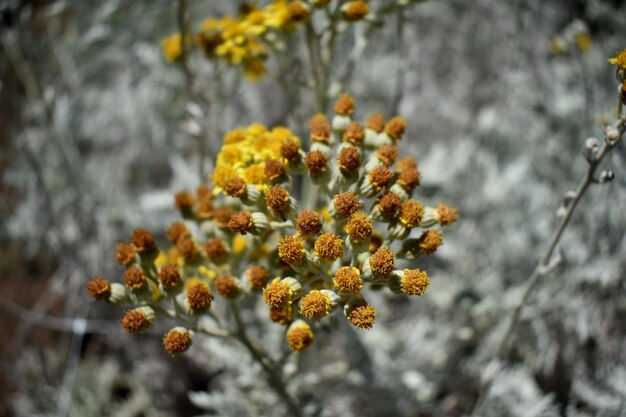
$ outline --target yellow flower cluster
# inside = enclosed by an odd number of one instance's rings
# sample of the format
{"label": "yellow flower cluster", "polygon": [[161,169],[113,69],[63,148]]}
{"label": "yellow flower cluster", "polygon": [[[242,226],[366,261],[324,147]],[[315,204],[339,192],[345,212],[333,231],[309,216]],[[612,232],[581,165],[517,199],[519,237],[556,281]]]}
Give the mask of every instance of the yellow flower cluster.
{"label": "yellow flower cluster", "polygon": [[[183,221],[171,224],[166,233],[170,248],[159,247],[149,230],[137,229],[128,243],[120,243],[116,249],[117,261],[126,267],[123,286],[98,277],[87,286],[91,298],[117,303],[130,302],[136,307],[126,313],[121,322],[123,328],[130,332],[146,331],[159,314],[171,317],[197,331],[197,317],[210,310],[214,293],[235,304],[240,297],[262,296],[268,307],[269,319],[286,327],[286,341],[292,350],[299,351],[313,344],[314,334],[311,324],[339,311],[356,329],[371,329],[376,319],[376,308],[366,300],[368,288],[385,287],[394,293],[415,296],[424,296],[430,285],[429,274],[413,265],[419,257],[433,254],[442,244],[443,236],[438,227],[452,224],[459,217],[456,210],[444,205],[427,206],[412,196],[422,180],[417,161],[410,157],[400,158],[398,143],[406,135],[406,121],[400,117],[387,118],[375,112],[363,124],[356,120],[356,102],[347,93],[337,99],[334,117],[329,121],[324,114],[314,114],[309,124],[311,145],[305,152],[299,141],[286,127],[268,128],[258,123],[226,133],[211,176],[215,189],[202,184],[195,193],[184,191],[175,194],[175,205],[185,220],[196,222],[195,229]],[[176,327],[164,336],[164,346],[171,355],[181,353],[191,345],[191,334],[183,327]],[[300,197],[312,205],[303,208],[294,197],[294,184],[304,184],[306,189],[317,186],[312,199]],[[200,238],[191,232],[202,230],[205,236]],[[293,181],[299,175],[303,181]]]}
{"label": "yellow flower cluster", "polygon": [[223,145],[216,159],[215,167],[212,177],[212,181],[215,186],[215,194],[219,194],[223,189],[229,179],[235,176],[241,177],[245,183],[254,185],[263,191],[267,188],[266,173],[266,162],[271,159],[280,161],[281,155],[281,148],[284,143],[291,143],[300,144],[300,139],[294,136],[292,132],[286,127],[275,127],[270,130],[262,124],[256,123],[244,128],[238,128],[227,133],[223,140]]}
{"label": "yellow flower cluster", "polygon": [[[292,31],[296,24],[301,22],[308,17],[308,7],[305,3],[298,1],[275,0],[262,9],[250,4],[242,7],[238,16],[226,16],[219,18],[210,17],[202,22],[198,31],[194,36],[195,41],[208,57],[216,57],[232,65],[241,66],[246,77],[255,80],[261,78],[267,73],[265,62],[267,51],[264,44],[266,35],[272,30],[286,32]],[[162,41],[163,54],[168,61],[174,61],[180,58],[180,34],[176,33]]]}

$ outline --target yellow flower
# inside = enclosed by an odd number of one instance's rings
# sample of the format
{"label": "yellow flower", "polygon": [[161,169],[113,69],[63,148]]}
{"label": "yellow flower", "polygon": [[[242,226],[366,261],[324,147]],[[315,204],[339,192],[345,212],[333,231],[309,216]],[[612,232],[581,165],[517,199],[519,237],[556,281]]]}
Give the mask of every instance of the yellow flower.
{"label": "yellow flower", "polygon": [[226,39],[232,40],[237,43],[242,43],[245,39],[244,25],[240,21],[229,16],[227,16],[222,19],[222,28],[223,26],[222,36]]}
{"label": "yellow flower", "polygon": [[247,156],[243,151],[239,144],[230,144],[222,146],[217,158],[217,166],[226,165],[230,165],[236,167],[246,162]]}
{"label": "yellow flower", "polygon": [[243,180],[248,184],[262,184],[265,180],[265,163],[258,163],[251,165],[243,170]]}
{"label": "yellow flower", "polygon": [[234,254],[238,254],[244,251],[245,249],[247,244],[247,240],[245,236],[238,234],[233,238],[233,252]]}
{"label": "yellow flower", "polygon": [[161,46],[163,54],[165,58],[168,62],[172,62],[180,58],[182,54],[182,48],[181,33],[174,33],[161,41]]}
{"label": "yellow flower", "polygon": [[613,65],[617,65],[619,69],[624,70],[626,70],[626,49],[625,49],[618,53],[617,53],[615,57],[611,58],[608,59],[608,62]]}
{"label": "yellow flower", "polygon": [[212,270],[203,265],[202,265],[198,268],[198,272],[203,276],[211,280],[213,280],[216,276],[216,275],[215,271]]}
{"label": "yellow flower", "polygon": [[223,25],[221,20],[220,19],[212,18],[208,18],[201,23],[200,30],[203,31],[219,31],[223,30]]}
{"label": "yellow flower", "polygon": [[247,132],[249,134],[253,136],[258,136],[267,132],[267,129],[263,124],[259,123],[253,123],[248,127]]}
{"label": "yellow flower", "polygon": [[246,33],[257,36],[261,35],[266,32],[268,28],[266,23],[267,17],[267,12],[260,10],[254,10],[246,15],[242,23],[243,28]]}
{"label": "yellow flower", "polygon": [[271,27],[278,28],[283,28],[288,23],[289,19],[289,14],[286,0],[276,0],[268,5],[265,9],[267,16],[267,25]]}
{"label": "yellow flower", "polygon": [[246,136],[244,128],[240,128],[230,131],[225,135],[223,140],[224,144],[232,144],[241,142],[246,140]]}
{"label": "yellow flower", "polygon": [[214,191],[214,194],[218,194],[224,186],[229,179],[237,175],[235,169],[228,165],[220,165],[215,168],[212,175],[212,181],[216,188]]}

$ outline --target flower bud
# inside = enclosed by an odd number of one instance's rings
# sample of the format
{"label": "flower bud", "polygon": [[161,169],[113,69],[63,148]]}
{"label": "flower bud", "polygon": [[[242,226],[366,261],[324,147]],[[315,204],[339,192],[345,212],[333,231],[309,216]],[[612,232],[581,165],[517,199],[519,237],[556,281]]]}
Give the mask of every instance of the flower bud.
{"label": "flower bud", "polygon": [[187,281],[185,291],[185,302],[187,308],[191,314],[198,314],[202,313],[210,308],[213,298],[209,285],[205,282],[197,278],[192,278]]}
{"label": "flower bud", "polygon": [[123,276],[126,287],[135,292],[139,291],[147,287],[147,283],[145,275],[139,267],[133,266],[125,271]]}
{"label": "flower bud", "polygon": [[346,21],[351,22],[355,22],[359,21],[363,19],[367,16],[369,12],[369,8],[368,4],[364,1],[350,1],[342,6],[341,10],[342,16]]}
{"label": "flower bud", "polygon": [[360,189],[360,193],[367,197],[373,197],[384,188],[389,186],[393,180],[394,175],[387,167],[381,166],[375,168],[371,171],[368,174],[361,185]]}
{"label": "flower bud", "polygon": [[94,300],[98,301],[107,300],[109,299],[111,292],[111,285],[109,281],[103,278],[94,278],[88,282],[86,287],[88,295]]}
{"label": "flower bud", "polygon": [[296,228],[298,232],[301,236],[306,237],[314,235],[320,232],[322,228],[322,221],[321,216],[317,213],[313,211],[307,209],[303,209],[298,215],[296,219]]}
{"label": "flower bud", "polygon": [[124,316],[120,321],[122,328],[129,333],[138,333],[147,331],[152,326],[155,321],[155,314],[153,309],[147,306],[146,306],[126,311]]}
{"label": "flower bud", "polygon": [[328,290],[311,290],[308,294],[304,295],[300,301],[300,314],[309,319],[318,321],[329,314],[332,310],[336,308],[340,300],[339,296],[333,292]]}
{"label": "flower bud", "polygon": [[372,328],[376,319],[376,312],[375,308],[362,299],[358,299],[356,300],[352,300],[345,305],[344,309],[344,313],[349,322],[359,330],[368,330]]}
{"label": "flower bud", "polygon": [[391,276],[389,287],[394,293],[402,293],[408,295],[417,295],[422,296],[429,289],[430,281],[428,274],[424,271],[417,269],[411,270],[405,269],[402,271],[394,271]]}
{"label": "flower bud", "polygon": [[333,284],[338,291],[343,294],[356,293],[363,287],[363,283],[359,269],[352,267],[346,267],[348,266],[339,268],[336,272],[333,280]]}
{"label": "flower bud", "polygon": [[183,283],[181,275],[178,269],[175,265],[167,264],[162,266],[158,274],[157,278],[164,290],[170,292],[175,292],[181,288]]}
{"label": "flower bud", "polygon": [[253,265],[247,269],[245,274],[246,280],[249,286],[254,290],[259,290],[263,288],[267,283],[270,277],[268,269],[260,265]]}
{"label": "flower bud", "polygon": [[395,268],[395,255],[386,247],[380,247],[377,251],[368,258],[363,264],[363,278],[369,280],[379,278],[387,278]]}
{"label": "flower bud", "polygon": [[344,253],[342,241],[338,236],[331,233],[322,233],[316,240],[314,246],[314,254],[321,260],[327,262],[332,262],[343,257]]}
{"label": "flower bud", "polygon": [[183,353],[189,349],[192,344],[193,332],[183,327],[175,327],[163,336],[163,345],[167,353],[173,356]]}
{"label": "flower bud", "polygon": [[332,201],[331,206],[329,210],[332,217],[338,218],[347,218],[351,216],[358,211],[362,204],[356,195],[350,192],[346,192],[339,194],[335,195]]}
{"label": "flower bud", "polygon": [[597,158],[597,153],[600,148],[600,143],[596,137],[591,137],[586,139],[584,144],[583,151],[583,156],[590,162],[595,162]]}
{"label": "flower bud", "polygon": [[131,244],[121,243],[116,244],[116,256],[117,262],[121,265],[125,265],[127,266],[135,262],[135,256],[136,252],[134,246]]}
{"label": "flower bud", "polygon": [[368,147],[372,148],[377,146],[377,137],[384,129],[386,123],[385,118],[381,113],[376,112],[371,114],[365,123],[365,137],[364,144]]}
{"label": "flower bud", "polygon": [[240,294],[241,290],[241,286],[237,279],[229,275],[223,275],[215,278],[215,287],[218,293],[223,297],[229,299],[234,299]]}
{"label": "flower bud", "polygon": [[286,337],[289,347],[295,352],[299,352],[308,347],[313,343],[314,337],[313,333],[309,325],[305,321],[301,320],[296,320],[289,326],[286,333]]}
{"label": "flower bud", "polygon": [[302,285],[298,281],[293,278],[289,277],[282,280],[278,277],[269,284],[263,289],[263,297],[266,304],[271,308],[278,308],[291,303],[293,298],[298,297],[302,289]]}

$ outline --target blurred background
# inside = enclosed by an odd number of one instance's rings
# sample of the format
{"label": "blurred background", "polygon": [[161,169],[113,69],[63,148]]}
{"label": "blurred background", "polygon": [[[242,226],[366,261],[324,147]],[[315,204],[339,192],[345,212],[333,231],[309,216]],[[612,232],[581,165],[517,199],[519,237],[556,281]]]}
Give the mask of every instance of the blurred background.
{"label": "blurred background", "polygon": [[[409,126],[400,149],[418,159],[423,178],[417,197],[430,204],[442,201],[459,208],[462,218],[448,229],[442,249],[421,263],[434,280],[428,295],[417,300],[377,292],[373,297],[379,313],[375,329],[358,334],[343,324],[323,329],[313,348],[302,354],[293,380],[310,416],[470,416],[486,378],[496,378],[481,398],[483,416],[620,416],[626,408],[626,290],[625,284],[626,170],[623,144],[608,156],[602,168],[614,170],[615,181],[592,187],[581,202],[558,248],[563,262],[542,281],[524,312],[505,366],[495,373],[488,365],[509,309],[515,303],[558,221],[558,211],[566,192],[575,188],[588,166],[580,151],[587,136],[602,137],[602,125],[615,120],[618,82],[607,59],[626,47],[626,2],[619,0],[553,0],[549,1],[441,0],[411,5],[401,14],[385,15],[384,25],[376,28],[345,86],[357,100],[360,120],[374,110],[406,117]],[[161,349],[159,331],[138,336],[119,331],[119,309],[90,302],[83,287],[93,275],[119,281],[123,270],[114,260],[115,243],[127,239],[134,227],[147,227],[163,238],[167,226],[176,218],[172,194],[205,181],[224,132],[253,122],[290,127],[299,137],[307,137],[306,119],[316,111],[313,92],[305,88],[286,89],[278,61],[268,60],[269,76],[252,83],[237,69],[213,64],[198,53],[190,58],[196,90],[190,94],[182,68],[163,59],[160,41],[177,30],[177,1],[135,0],[0,0],[0,416],[235,416],[278,415],[277,400],[257,383],[263,377],[240,350],[208,340],[197,344],[183,357],[171,358]],[[238,13],[239,2],[189,0],[192,29],[207,17]],[[286,68],[292,74],[305,65],[302,33],[295,33],[287,53],[298,64]],[[338,60],[347,59],[355,41],[347,29],[338,46]],[[273,325],[259,320],[259,338],[276,344],[276,332],[262,330]],[[373,10],[392,2],[370,1]]]}

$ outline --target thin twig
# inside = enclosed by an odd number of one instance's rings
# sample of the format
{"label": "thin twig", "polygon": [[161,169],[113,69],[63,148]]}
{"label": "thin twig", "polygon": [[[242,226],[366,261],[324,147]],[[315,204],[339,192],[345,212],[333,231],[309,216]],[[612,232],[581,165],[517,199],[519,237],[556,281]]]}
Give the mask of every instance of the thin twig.
{"label": "thin twig", "polygon": [[[188,100],[192,102],[199,101],[194,89],[194,75],[191,69],[189,61],[188,39],[190,35],[189,22],[189,14],[187,0],[178,0],[177,7],[177,21],[178,27],[181,37],[181,46],[180,66],[184,75]],[[206,153],[204,135],[197,135],[198,147],[199,166],[198,167],[200,178],[204,178],[205,171],[204,164]],[[202,103],[208,105],[209,103]]]}
{"label": "thin twig", "polygon": [[34,311],[19,305],[10,300],[0,296],[0,308],[18,317],[23,321],[32,325],[52,330],[71,333],[75,333],[77,329],[84,327],[86,333],[98,333],[102,334],[119,332],[119,323],[111,320],[97,320],[80,317],[69,318],[65,317],[56,317]]}
{"label": "thin twig", "polygon": [[268,381],[277,394],[284,400],[289,410],[291,416],[298,417],[303,416],[294,398],[288,393],[282,377],[276,369],[276,365],[267,357],[253,345],[246,333],[245,326],[240,315],[238,306],[234,302],[229,304],[235,320],[237,330],[236,337],[248,350],[256,362],[260,364],[268,376]]}
{"label": "thin twig", "polygon": [[[573,213],[578,203],[589,187],[594,181],[594,175],[599,165],[607,153],[615,147],[619,141],[625,130],[626,118],[620,118],[613,127],[608,128],[605,132],[605,140],[594,159],[589,162],[588,168],[575,193],[567,205],[566,211],[559,225],[552,236],[545,251],[528,280],[523,294],[520,300],[513,309],[510,320],[496,350],[496,355],[499,359],[506,353],[510,340],[514,332],[520,317],[521,311],[528,300],[529,296],[540,281],[542,277],[547,274],[552,256],[555,249],[571,219]],[[613,130],[618,132],[619,137],[610,141],[606,137],[606,133]]]}

